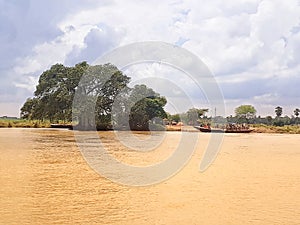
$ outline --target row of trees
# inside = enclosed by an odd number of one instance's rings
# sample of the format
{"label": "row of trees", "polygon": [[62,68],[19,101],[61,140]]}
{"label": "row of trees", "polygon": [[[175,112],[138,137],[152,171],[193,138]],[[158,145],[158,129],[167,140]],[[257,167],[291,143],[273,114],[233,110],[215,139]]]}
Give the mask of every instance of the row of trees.
{"label": "row of trees", "polygon": [[201,118],[208,118],[204,115],[210,110],[206,109],[191,108],[191,109],[184,113],[171,115],[172,114],[167,113],[167,118],[169,122],[176,122],[174,123],[183,122],[184,124],[193,125],[198,125],[200,117]]}
{"label": "row of trees", "polygon": [[[283,108],[279,106],[278,105],[275,109],[275,113],[277,117],[281,117],[283,113]],[[293,112],[296,117],[299,117],[300,113],[300,109],[298,108],[296,108]]]}
{"label": "row of trees", "polygon": [[281,106],[277,106],[274,111],[276,116],[274,119],[272,116],[260,117],[262,116],[256,116],[256,109],[251,105],[242,105],[238,107],[237,107],[235,111],[235,117],[227,117],[228,122],[243,122],[255,124],[262,123],[260,124],[274,125],[279,126],[288,125],[299,124],[299,119],[300,109],[296,108],[293,113],[295,114],[290,117],[286,116],[282,117],[283,112],[283,108]]}
{"label": "row of trees", "polygon": [[282,117],[283,112],[283,108],[279,106],[276,107],[274,111],[276,116],[274,118],[271,116],[262,117],[260,116],[256,116],[257,111],[254,106],[250,105],[241,105],[235,109],[235,116],[229,116],[225,118],[220,116],[212,118],[205,115],[208,111],[208,109],[198,109],[194,108],[190,109],[185,113],[172,115],[168,114],[168,120],[176,122],[182,122],[185,124],[196,125],[200,124],[213,123],[217,124],[232,123],[243,123],[258,124],[262,124],[280,126],[289,125],[300,124],[300,120],[299,115],[300,115],[300,111],[297,107],[294,111],[294,115],[290,117],[286,116]]}
{"label": "row of trees", "polygon": [[149,130],[149,122],[158,123],[158,118],[162,119],[167,116],[163,108],[167,103],[166,99],[145,85],[137,85],[131,89],[129,86],[130,78],[122,73],[118,68],[111,64],[91,66],[85,62],[81,62],[73,67],[67,67],[61,64],[54,65],[48,70],[41,74],[34,96],[26,101],[21,109],[21,117],[25,119],[48,120],[55,122],[62,121],[71,122],[75,117],[78,121],[77,129],[91,130],[96,123],[97,129],[110,129],[113,125],[116,128],[139,130]]}
{"label": "row of trees", "polygon": [[34,97],[27,100],[21,109],[21,117],[25,119],[48,120],[55,122],[61,121],[68,122],[74,121],[74,115],[78,122],[77,128],[82,129],[90,129],[96,124],[97,129],[109,129],[113,127],[117,129],[148,130],[150,125],[162,124],[162,120],[166,119],[171,122],[183,122],[184,124],[195,125],[205,122],[210,122],[214,121],[222,123],[226,122],[233,123],[259,123],[280,126],[294,124],[299,124],[300,109],[296,108],[292,117],[282,117],[283,108],[278,105],[275,109],[276,118],[270,116],[264,117],[256,116],[256,109],[251,105],[241,105],[235,109],[235,116],[213,118],[209,118],[205,115],[209,109],[201,109],[193,108],[184,113],[172,115],[165,112],[163,108],[167,102],[166,98],[161,96],[153,90],[145,85],[137,85],[131,89],[129,86],[130,78],[122,73],[118,68],[111,64],[91,66],[85,62],[81,62],[73,67],[67,67],[61,64],[54,65],[48,70],[41,74],[38,84],[34,93]]}

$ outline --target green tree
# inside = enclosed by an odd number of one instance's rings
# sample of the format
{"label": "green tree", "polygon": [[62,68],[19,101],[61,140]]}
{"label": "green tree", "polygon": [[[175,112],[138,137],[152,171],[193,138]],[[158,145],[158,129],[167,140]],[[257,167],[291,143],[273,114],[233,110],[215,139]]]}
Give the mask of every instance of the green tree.
{"label": "green tree", "polygon": [[188,123],[191,125],[196,125],[201,116],[206,115],[204,114],[208,112],[208,109],[202,109],[192,108],[187,111],[187,115]]}
{"label": "green tree", "polygon": [[111,64],[106,64],[104,65],[89,66],[85,72],[87,75],[83,76],[78,86],[77,95],[74,104],[73,110],[74,110],[73,114],[78,116],[79,123],[76,129],[87,130],[93,129],[93,125],[96,123],[97,129],[110,129],[112,126],[111,121],[112,123],[111,113],[113,104],[116,99],[118,95],[123,89],[127,89],[127,85],[131,79],[123,74],[118,68]]}
{"label": "green tree", "polygon": [[[93,114],[96,108],[96,121],[97,125],[104,121],[108,121],[110,118],[110,111],[111,105],[115,97],[122,88],[126,86],[129,81],[129,77],[126,76],[114,66],[110,64],[95,66],[89,66],[85,61],[72,67],[66,67],[61,64],[52,65],[50,69],[43,72],[39,78],[39,81],[33,98],[26,101],[21,109],[21,115],[23,118],[34,119],[48,119],[52,122],[61,120],[68,121],[72,121],[72,111],[73,101],[76,90],[80,89],[82,96],[86,95],[90,101],[92,97],[96,102],[96,106],[91,111],[89,107],[95,102],[88,101],[82,103],[84,104],[75,104],[74,111],[78,114],[79,126],[87,130],[90,126],[89,117],[84,114],[85,110]],[[89,76],[85,76],[79,87],[79,82],[86,72]]]}
{"label": "green tree", "polygon": [[279,116],[280,118],[283,112],[283,108],[279,106],[278,105],[275,109],[276,116],[279,118]]}
{"label": "green tree", "polygon": [[24,104],[21,109],[21,113],[20,115],[22,119],[32,119],[35,108],[37,104],[37,99],[32,98],[28,98]]}
{"label": "green tree", "polygon": [[[56,64],[41,74],[34,96],[26,101],[21,109],[21,114],[22,118],[43,120],[48,118],[51,122],[61,120],[68,121],[72,121],[72,117],[77,118],[78,122],[77,129],[88,130],[95,128],[95,123],[97,129],[110,129],[114,122],[118,127],[123,126],[123,122],[127,119],[127,125],[129,120],[130,126],[134,129],[149,129],[149,121],[157,122],[156,117],[161,119],[166,117],[166,113],[163,109],[166,103],[166,99],[144,85],[138,85],[133,88],[127,86],[130,80],[130,78],[122,73],[117,67],[111,64],[89,66],[85,61],[72,67],[66,67],[61,64]],[[116,110],[112,111],[115,104]]]}
{"label": "green tree", "polygon": [[287,121],[286,118],[281,118],[283,112],[283,108],[279,106],[278,105],[275,109],[276,117],[273,123],[276,126],[284,126]]}
{"label": "green tree", "polygon": [[272,120],[273,120],[272,116],[267,116],[266,119],[268,125],[271,125],[272,124]]}
{"label": "green tree", "polygon": [[294,115],[298,118],[298,117],[300,113],[300,109],[298,108],[297,107],[294,111]]}
{"label": "green tree", "polygon": [[181,121],[180,114],[173,114],[175,115],[171,115],[170,118],[171,121],[175,121],[177,123]]}
{"label": "green tree", "polygon": [[249,119],[254,118],[256,113],[256,108],[255,110],[254,106],[250,105],[242,105],[238,107],[235,110],[236,117],[240,120],[239,121],[243,122],[247,122],[248,124],[249,120]]}
{"label": "green tree", "polygon": [[67,121],[71,121],[72,111],[72,106],[75,89],[78,85],[79,81],[81,77],[84,73],[88,66],[87,62],[83,62],[73,67],[65,67],[64,65],[60,64],[53,65],[50,69],[42,73],[39,79],[38,84],[34,93],[35,106],[31,116],[32,119],[49,119],[51,122],[61,120]]}
{"label": "green tree", "polygon": [[295,124],[298,124],[298,119],[300,118],[298,118],[300,113],[300,109],[298,108],[297,107],[294,111],[294,115],[296,116],[295,120]]}
{"label": "green tree", "polygon": [[167,115],[163,108],[166,105],[167,101],[164,96],[162,97],[157,93],[150,88],[145,85],[137,85],[130,91],[129,104],[125,107],[128,109],[125,111],[129,112],[129,124],[131,130],[149,130],[152,123],[157,122],[157,118],[163,119],[167,117]]}

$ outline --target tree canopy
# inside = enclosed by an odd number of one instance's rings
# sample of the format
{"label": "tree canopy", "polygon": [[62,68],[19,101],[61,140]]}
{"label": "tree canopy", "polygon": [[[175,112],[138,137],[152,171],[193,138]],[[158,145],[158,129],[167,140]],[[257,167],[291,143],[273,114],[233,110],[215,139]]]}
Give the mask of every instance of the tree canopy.
{"label": "tree canopy", "polygon": [[129,116],[129,125],[132,130],[149,130],[151,123],[156,123],[157,122],[156,118],[162,118],[162,119],[167,117],[166,113],[163,108],[166,105],[167,101],[165,97],[161,97],[158,93],[154,92],[151,88],[149,88],[145,85],[136,85],[132,90],[130,96],[130,100],[134,102],[134,106],[131,108]]}
{"label": "tree canopy", "polygon": [[277,117],[280,117],[281,116],[283,112],[283,108],[279,106],[278,105],[275,109],[275,113]]}
{"label": "tree canopy", "polygon": [[64,65],[60,64],[53,65],[50,69],[42,73],[39,79],[38,84],[34,93],[34,97],[30,98],[26,101],[21,109],[21,117],[27,119],[50,120],[51,122],[59,120],[71,121],[72,117],[72,104],[75,91],[80,79],[89,65],[85,62],[83,62],[78,64],[73,67],[65,67]]}
{"label": "tree canopy", "polygon": [[[166,99],[145,85],[138,85],[133,88],[129,88],[128,85],[130,78],[122,73],[118,68],[111,64],[89,66],[85,61],[72,67],[67,67],[61,64],[54,65],[48,70],[41,74],[34,96],[26,101],[21,109],[21,117],[27,119],[50,120],[52,123],[60,120],[72,122],[72,115],[78,119],[78,123],[77,128],[86,130],[90,129],[96,124],[97,129],[107,129],[111,128],[113,123],[117,123],[123,121],[119,119],[113,121],[112,116],[113,105],[119,101],[118,107],[120,108],[118,115],[120,117],[122,113],[127,113],[131,129],[149,129],[149,121],[156,117],[163,118],[167,115],[163,108],[167,103]],[[117,124],[117,127],[122,125]]]}
{"label": "tree canopy", "polygon": [[116,99],[113,106],[112,118],[114,122],[114,126],[118,129],[144,130],[150,130],[153,125],[157,123],[162,124],[163,120],[162,119],[167,117],[167,115],[163,108],[167,102],[166,98],[161,96],[152,89],[143,84],[141,85],[136,85],[132,88],[128,89],[120,94]]}
{"label": "tree canopy", "polygon": [[204,115],[205,115],[206,112],[208,112],[208,109],[202,109],[192,108],[187,111],[187,118],[189,122],[190,125],[195,125],[197,124],[200,117]]}
{"label": "tree canopy", "polygon": [[248,118],[249,119],[254,117],[256,113],[256,108],[255,110],[254,106],[250,105],[242,105],[240,106],[235,109],[235,113],[238,118],[242,119],[246,119],[248,122]]}
{"label": "tree canopy", "polygon": [[298,108],[297,107],[294,111],[294,115],[297,117],[298,117],[300,113],[300,109]]}
{"label": "tree canopy", "polygon": [[97,129],[107,129],[111,128],[111,114],[112,106],[115,100],[118,95],[123,89],[127,89],[127,85],[131,79],[125,75],[112,64],[106,64],[104,65],[89,66],[86,70],[84,75],[81,79],[78,85],[76,92],[75,98],[73,104],[73,116],[78,117],[79,123],[76,129],[88,130],[93,128],[96,123]]}

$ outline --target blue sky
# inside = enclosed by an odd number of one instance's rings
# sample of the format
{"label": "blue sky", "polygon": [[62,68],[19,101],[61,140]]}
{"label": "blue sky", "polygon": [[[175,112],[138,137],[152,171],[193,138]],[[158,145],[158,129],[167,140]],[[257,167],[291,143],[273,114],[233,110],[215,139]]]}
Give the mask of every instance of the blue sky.
{"label": "blue sky", "polygon": [[[0,0],[0,45],[1,49],[0,80],[0,116],[5,115],[18,116],[20,108],[26,99],[32,96],[39,75],[53,64],[58,63],[73,65],[84,60],[92,63],[96,58],[113,49],[130,43],[153,40],[162,41],[181,46],[195,54],[207,65],[216,78],[223,93],[227,110],[226,115],[234,114],[234,108],[242,104],[253,104],[260,115],[274,115],[274,108],[278,105],[283,107],[285,115],[291,115],[296,107],[300,108],[300,2],[296,0],[281,1],[277,0],[213,0],[209,1],[189,0],[184,1],[174,0],[159,1],[83,0],[42,1],[36,0]],[[202,93],[197,96],[197,90],[186,81],[186,85],[181,85],[190,92],[196,107],[206,106],[201,99]],[[140,68],[139,74],[148,74],[152,71],[157,72],[157,65]]]}

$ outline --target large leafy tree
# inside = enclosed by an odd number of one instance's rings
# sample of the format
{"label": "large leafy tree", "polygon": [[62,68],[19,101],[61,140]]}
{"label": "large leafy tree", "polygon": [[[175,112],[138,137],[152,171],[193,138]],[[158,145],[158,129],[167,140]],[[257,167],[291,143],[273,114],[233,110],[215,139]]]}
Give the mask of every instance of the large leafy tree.
{"label": "large leafy tree", "polygon": [[112,120],[113,124],[116,129],[146,130],[157,129],[157,128],[161,129],[162,127],[156,123],[162,124],[163,119],[167,117],[167,115],[163,108],[167,102],[165,98],[161,96],[152,89],[143,84],[141,85],[136,85],[132,88],[126,88],[122,90],[114,101],[111,114],[112,114]]}
{"label": "large leafy tree", "polygon": [[76,98],[74,104],[73,111],[75,116],[76,114],[79,120],[78,128],[86,130],[91,129],[96,122],[97,129],[107,129],[111,128],[111,117],[112,107],[118,95],[123,89],[127,90],[128,89],[127,85],[131,79],[125,75],[112,64],[106,64],[102,65],[92,66],[87,69],[85,76],[81,80],[76,93]]}
{"label": "large leafy tree", "polygon": [[51,122],[61,120],[67,121],[71,121],[72,109],[72,103],[75,91],[81,77],[85,71],[88,66],[87,62],[83,62],[73,67],[65,67],[64,65],[60,64],[53,65],[50,69],[42,73],[39,79],[38,84],[34,93],[34,97],[27,100],[21,109],[21,117],[29,119],[38,119],[40,120],[49,119]]}
{"label": "large leafy tree", "polygon": [[[77,129],[87,130],[95,128],[95,123],[97,129],[110,129],[112,125],[113,104],[117,105],[117,111],[119,116],[127,117],[127,121],[132,129],[147,130],[149,127],[149,121],[156,117],[165,118],[165,112],[162,107],[166,105],[166,99],[144,85],[138,85],[131,89],[127,86],[130,80],[130,78],[122,73],[118,68],[111,64],[89,66],[85,61],[73,67],[66,67],[61,64],[54,65],[48,70],[41,74],[34,96],[26,101],[21,109],[21,114],[22,118],[56,121],[62,120],[67,121],[71,121],[76,117],[78,121]],[[115,120],[116,125],[122,126],[121,122],[125,120]]]}

